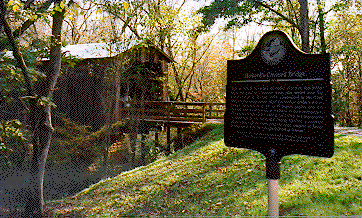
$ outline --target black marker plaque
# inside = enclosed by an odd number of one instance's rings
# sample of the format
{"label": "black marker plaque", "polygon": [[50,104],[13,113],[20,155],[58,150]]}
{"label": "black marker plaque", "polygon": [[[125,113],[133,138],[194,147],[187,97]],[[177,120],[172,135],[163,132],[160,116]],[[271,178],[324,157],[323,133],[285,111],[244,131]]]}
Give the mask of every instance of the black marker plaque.
{"label": "black marker plaque", "polygon": [[256,150],[268,157],[273,156],[275,160],[280,160],[284,155],[299,154],[324,157],[332,157],[334,150],[334,131],[331,105],[330,62],[330,54],[306,54],[297,49],[286,34],[281,31],[271,31],[264,35],[253,52],[245,59],[228,61],[227,66],[226,109],[225,118],[225,142],[227,146]]}

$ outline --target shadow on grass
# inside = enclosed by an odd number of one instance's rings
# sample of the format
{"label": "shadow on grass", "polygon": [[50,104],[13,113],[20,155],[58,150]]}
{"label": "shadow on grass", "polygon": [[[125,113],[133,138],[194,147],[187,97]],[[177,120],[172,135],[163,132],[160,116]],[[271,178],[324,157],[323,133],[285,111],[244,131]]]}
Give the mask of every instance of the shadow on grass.
{"label": "shadow on grass", "polygon": [[[177,152],[169,157],[116,178],[120,181],[105,182],[96,186],[89,192],[94,196],[100,193],[105,196],[96,198],[94,202],[107,201],[107,206],[113,198],[117,198],[123,203],[116,203],[117,207],[123,208],[113,213],[117,216],[148,216],[152,215],[161,216],[223,216],[227,215],[258,216],[265,216],[267,209],[267,181],[265,177],[265,160],[264,156],[256,152],[245,149],[226,148],[223,142],[223,129],[221,125],[211,132],[204,138],[193,145]],[[326,159],[296,155],[287,157],[283,160],[280,190],[281,201],[280,206],[282,216],[313,215],[317,216],[329,214],[325,210],[331,210],[330,215],[358,215],[357,211],[362,211],[361,178],[357,171],[348,174],[348,170],[355,168],[361,169],[359,162],[361,158],[361,143],[341,136],[336,147],[335,157]],[[95,203],[86,207],[92,208],[104,206]],[[117,183],[123,183],[122,188],[115,188]],[[121,192],[123,197],[129,195],[133,198],[119,197]],[[85,198],[90,197],[85,192]],[[79,202],[74,202],[79,206]]]}
{"label": "shadow on grass", "polygon": [[347,136],[347,134],[335,134],[334,137],[335,139],[339,139],[343,137]]}
{"label": "shadow on grass", "polygon": [[[221,167],[226,167],[232,163],[219,162],[210,166],[202,173],[181,178],[173,183],[169,186],[165,187],[153,194],[151,198],[148,198],[136,207],[119,215],[127,217],[132,216],[152,215],[163,216],[175,216],[179,215],[196,216],[219,216],[229,214],[230,211],[225,211],[226,207],[232,205],[238,208],[242,211],[248,210],[248,204],[240,205],[240,199],[233,197],[238,195],[241,196],[253,189],[257,189],[261,186],[266,186],[265,174],[261,171],[257,171],[247,180],[238,173],[230,173],[226,176],[222,176]],[[255,198],[255,196],[249,196],[249,199]],[[250,214],[242,214],[245,215],[252,215]],[[266,194],[266,188],[264,193]]]}
{"label": "shadow on grass", "polygon": [[223,124],[209,124],[204,127],[206,129],[212,130],[210,132],[198,139],[196,139],[196,144],[192,146],[190,146],[186,145],[182,150],[180,150],[173,154],[168,157],[171,160],[182,158],[182,157],[190,155],[201,148],[213,142],[218,141],[223,139]]}
{"label": "shadow on grass", "polygon": [[[180,177],[176,180],[164,186],[145,201],[136,207],[125,212],[122,216],[139,216],[146,215],[171,216],[183,215],[200,216],[219,216],[232,213],[233,208],[237,208],[246,213],[242,215],[254,215],[248,203],[240,203],[240,199],[236,196],[246,196],[242,201],[252,201],[265,199],[267,191],[266,188],[267,181],[265,177],[265,165],[262,156],[248,150],[240,150],[224,147],[208,155],[206,159],[197,159],[188,163],[188,166],[194,166],[195,171],[185,176]],[[201,143],[191,149],[185,148],[180,155],[179,153],[169,159],[177,159],[191,155],[198,150],[203,148],[213,142],[221,140],[223,138],[218,136]],[[171,169],[160,177],[160,181],[154,181],[154,183],[162,182],[163,179],[169,178],[180,170],[180,168]],[[185,166],[182,170],[188,170],[192,171]],[[257,189],[263,187],[262,193]]]}

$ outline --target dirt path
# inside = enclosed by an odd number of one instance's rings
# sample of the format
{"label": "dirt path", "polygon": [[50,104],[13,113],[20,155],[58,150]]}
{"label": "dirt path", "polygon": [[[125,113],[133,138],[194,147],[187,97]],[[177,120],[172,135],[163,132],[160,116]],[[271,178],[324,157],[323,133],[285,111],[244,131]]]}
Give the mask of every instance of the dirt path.
{"label": "dirt path", "polygon": [[348,135],[354,136],[362,138],[362,129],[360,129],[356,127],[336,127],[334,128],[335,134],[339,134]]}
{"label": "dirt path", "polygon": [[[362,138],[362,129],[360,129],[356,127],[334,127],[334,133],[337,134],[348,135],[360,137]],[[222,119],[208,119],[206,123],[220,124],[224,124],[224,120]]]}

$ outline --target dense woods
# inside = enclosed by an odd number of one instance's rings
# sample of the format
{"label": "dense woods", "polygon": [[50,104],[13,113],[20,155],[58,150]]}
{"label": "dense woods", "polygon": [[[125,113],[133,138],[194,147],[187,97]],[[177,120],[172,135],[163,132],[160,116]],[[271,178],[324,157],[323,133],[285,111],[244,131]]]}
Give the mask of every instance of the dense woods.
{"label": "dense woods", "polygon": [[[189,0],[120,0],[112,1],[44,0],[34,1],[5,0],[0,3],[0,137],[0,169],[5,170],[29,167],[31,183],[25,205],[27,214],[43,214],[43,181],[49,148],[48,165],[53,164],[79,161],[85,153],[90,155],[88,166],[95,163],[113,143],[111,139],[116,129],[123,125],[113,118],[122,99],[113,96],[129,97],[140,100],[166,100],[188,102],[225,102],[226,60],[242,58],[251,52],[262,34],[270,30],[277,29],[287,32],[300,49],[308,53],[330,53],[333,85],[333,111],[336,125],[362,127],[362,5],[360,1],[315,1],[297,0],[274,1],[252,0],[248,1],[234,0],[195,1]],[[130,42],[135,40],[142,43],[125,53],[116,57],[117,61],[97,69],[98,63],[83,62],[77,58],[68,56],[60,49],[65,46],[78,44]],[[156,57],[137,55],[138,50],[144,48],[156,48],[167,60],[167,65],[155,65],[150,68],[150,63],[141,63],[129,57],[156,59]],[[84,114],[81,109],[68,108],[82,101],[77,107],[84,106]],[[65,92],[74,94],[65,98]],[[75,67],[82,63],[84,69]],[[141,144],[146,142],[143,134]]]}

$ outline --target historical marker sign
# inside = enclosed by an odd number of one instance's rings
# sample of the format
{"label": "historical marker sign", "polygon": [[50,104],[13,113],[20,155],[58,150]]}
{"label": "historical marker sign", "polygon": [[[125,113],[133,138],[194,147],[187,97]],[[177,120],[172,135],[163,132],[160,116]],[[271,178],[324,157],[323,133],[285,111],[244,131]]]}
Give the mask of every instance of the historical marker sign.
{"label": "historical marker sign", "polygon": [[227,146],[252,149],[260,152],[267,156],[272,152],[279,159],[286,155],[297,154],[325,157],[331,157],[334,152],[334,131],[331,104],[330,61],[330,54],[308,54],[301,52],[283,31],[271,31],[264,35],[253,52],[245,59],[228,61],[227,66],[226,109],[225,120],[225,142]]}

